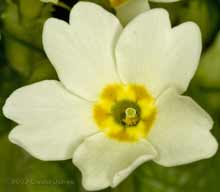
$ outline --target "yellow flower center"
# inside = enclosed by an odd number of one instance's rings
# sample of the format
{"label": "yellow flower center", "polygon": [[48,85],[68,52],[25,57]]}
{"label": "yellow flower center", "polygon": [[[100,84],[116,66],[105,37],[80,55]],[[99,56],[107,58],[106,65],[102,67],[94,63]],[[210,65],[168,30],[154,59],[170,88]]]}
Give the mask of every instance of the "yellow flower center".
{"label": "yellow flower center", "polygon": [[124,141],[128,141],[132,142],[146,137],[150,130],[156,117],[157,112],[155,103],[155,99],[148,93],[144,86],[131,84],[127,85],[117,84],[113,84],[105,87],[102,91],[100,97],[98,101],[94,106],[93,111],[93,116],[96,123],[99,129],[103,132],[109,137],[117,140]]}

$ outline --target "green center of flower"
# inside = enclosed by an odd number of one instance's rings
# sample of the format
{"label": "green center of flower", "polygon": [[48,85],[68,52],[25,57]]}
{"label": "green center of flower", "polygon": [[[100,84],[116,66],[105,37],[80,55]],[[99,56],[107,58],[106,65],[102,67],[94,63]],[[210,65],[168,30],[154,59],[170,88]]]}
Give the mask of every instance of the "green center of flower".
{"label": "green center of flower", "polygon": [[112,114],[113,117],[116,122],[126,128],[129,127],[131,127],[137,125],[140,119],[140,116],[141,110],[137,103],[136,103],[132,101],[127,100],[123,100],[117,102],[113,105],[111,110]]}

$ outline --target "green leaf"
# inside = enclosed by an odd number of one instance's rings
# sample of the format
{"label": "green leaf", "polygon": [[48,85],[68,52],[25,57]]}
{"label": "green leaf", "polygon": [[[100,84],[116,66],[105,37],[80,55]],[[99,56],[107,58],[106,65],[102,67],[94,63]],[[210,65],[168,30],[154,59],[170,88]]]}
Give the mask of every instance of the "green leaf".
{"label": "green leaf", "polygon": [[197,81],[199,81],[200,85],[207,88],[219,89],[218,91],[220,92],[220,33],[219,33],[213,44],[209,48],[204,54],[201,59],[200,65],[196,77]]}
{"label": "green leaf", "polygon": [[[47,67],[51,64],[47,59],[42,47],[42,31],[43,25],[46,19],[51,16],[53,10],[52,5],[48,4],[44,4],[37,0],[21,0],[17,1],[7,0],[5,7],[2,14],[2,28],[3,36],[5,51],[5,55],[7,63],[20,74],[29,82],[32,82],[46,78],[52,78],[56,77],[56,73],[52,67]],[[46,67],[43,65],[45,63]]]}
{"label": "green leaf", "polygon": [[[5,102],[5,100],[13,90],[17,88],[21,83],[18,74],[13,71],[7,66],[1,66],[0,64],[0,74],[1,72],[0,79],[0,109],[2,108]],[[2,110],[1,110],[0,111],[0,134],[4,133],[9,131],[13,124],[14,123],[10,121],[5,118],[2,113]]]}
{"label": "green leaf", "polygon": [[77,181],[78,170],[73,166],[71,161],[55,162],[46,162],[35,159],[29,155],[19,147],[9,142],[7,136],[0,136],[0,155],[1,159],[0,164],[0,191],[9,192],[72,192],[80,192],[79,180]]}

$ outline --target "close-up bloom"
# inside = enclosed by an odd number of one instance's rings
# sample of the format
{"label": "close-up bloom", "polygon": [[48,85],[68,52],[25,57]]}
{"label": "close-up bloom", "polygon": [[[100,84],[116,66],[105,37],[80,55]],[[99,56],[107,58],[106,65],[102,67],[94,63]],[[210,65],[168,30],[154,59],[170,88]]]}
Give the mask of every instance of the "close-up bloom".
{"label": "close-up bloom", "polygon": [[7,100],[3,108],[4,115],[18,124],[9,134],[10,141],[20,146],[38,159],[48,161],[73,159],[73,163],[82,173],[82,180],[84,188],[88,190],[99,190],[108,187],[115,187],[122,181],[135,169],[144,162],[151,160],[160,165],[170,167],[189,163],[203,159],[209,158],[215,154],[218,147],[216,140],[210,132],[213,122],[211,118],[197,103],[187,96],[181,96],[187,89],[191,80],[197,69],[202,49],[201,34],[198,26],[192,22],[187,22],[173,28],[171,26],[168,12],[164,9],[153,9],[140,14],[123,28],[118,19],[99,5],[87,2],[79,2],[72,8],[70,15],[69,24],[59,19],[49,18],[44,25],[43,34],[43,45],[46,53],[56,71],[60,81],[54,80],[46,80],[22,87],[14,91]]}

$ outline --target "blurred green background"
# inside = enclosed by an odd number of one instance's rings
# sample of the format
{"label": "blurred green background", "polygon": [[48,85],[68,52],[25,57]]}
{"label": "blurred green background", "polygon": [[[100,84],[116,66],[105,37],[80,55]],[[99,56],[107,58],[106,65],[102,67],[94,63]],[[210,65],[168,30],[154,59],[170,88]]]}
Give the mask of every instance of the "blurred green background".
{"label": "blurred green background", "polygon": [[[56,74],[45,54],[42,47],[41,39],[43,22],[48,18],[52,16],[66,20],[68,20],[69,11],[61,7],[42,3],[38,0],[0,0],[0,109],[9,94],[15,89],[24,85],[45,79],[57,79]],[[168,4],[151,3],[151,7],[165,7],[170,13],[173,25],[176,25],[185,21],[194,21],[200,26],[203,37],[203,52],[199,68],[186,94],[192,97],[204,108],[211,114],[215,122],[213,133],[220,144],[220,0],[184,0],[180,2]],[[43,162],[33,158],[23,150],[9,142],[7,136],[14,124],[10,121],[4,118],[0,111],[0,192],[83,192],[80,172],[72,165],[71,161],[53,162]],[[107,189],[103,191],[126,192],[220,192],[220,155],[218,151],[213,158],[188,165],[171,168],[165,168],[153,163],[147,163],[143,165],[130,175],[121,185],[114,189]],[[107,0],[89,0],[100,4],[107,9],[113,12]],[[64,1],[68,6],[73,6],[77,1],[69,0]]]}

